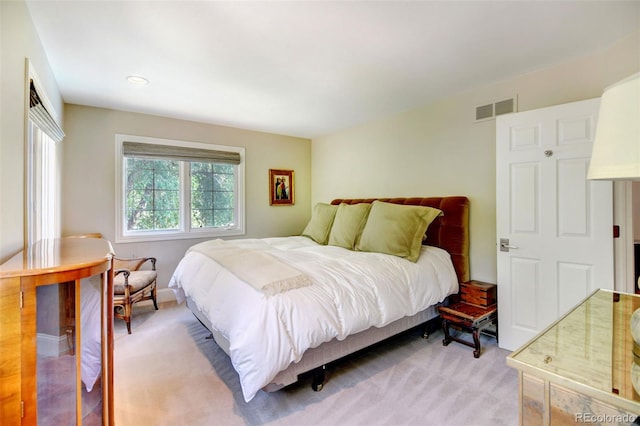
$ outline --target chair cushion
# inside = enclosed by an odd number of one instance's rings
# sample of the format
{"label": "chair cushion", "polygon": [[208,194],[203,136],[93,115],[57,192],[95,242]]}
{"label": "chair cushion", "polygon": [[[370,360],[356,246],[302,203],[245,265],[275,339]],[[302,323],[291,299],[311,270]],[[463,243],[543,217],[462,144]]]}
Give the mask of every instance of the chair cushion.
{"label": "chair cushion", "polygon": [[[142,270],[140,271],[131,271],[129,276],[128,283],[132,288],[131,293],[134,293],[147,286],[155,280],[158,272],[150,270]],[[123,272],[114,277],[114,294],[119,295],[125,294],[125,277]]]}

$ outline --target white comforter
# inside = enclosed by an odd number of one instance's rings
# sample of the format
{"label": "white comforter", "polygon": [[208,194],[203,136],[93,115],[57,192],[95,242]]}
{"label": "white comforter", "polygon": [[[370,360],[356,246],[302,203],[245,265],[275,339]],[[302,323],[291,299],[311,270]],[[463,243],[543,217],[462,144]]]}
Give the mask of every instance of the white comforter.
{"label": "white comforter", "polygon": [[385,254],[357,252],[333,246],[322,246],[305,237],[233,240],[240,247],[263,250],[313,278],[313,285],[283,292],[269,297],[247,284],[203,254],[193,251],[186,254],[177,267],[168,286],[173,289],[180,304],[188,295],[219,332],[230,342],[229,353],[232,362],[239,375],[245,401],[249,401],[282,370],[292,363],[299,361],[306,350],[336,338],[341,339],[374,326],[382,327],[404,316],[412,315],[444,299],[448,295],[458,291],[457,279],[449,254],[438,248],[423,245],[421,256],[416,263]]}

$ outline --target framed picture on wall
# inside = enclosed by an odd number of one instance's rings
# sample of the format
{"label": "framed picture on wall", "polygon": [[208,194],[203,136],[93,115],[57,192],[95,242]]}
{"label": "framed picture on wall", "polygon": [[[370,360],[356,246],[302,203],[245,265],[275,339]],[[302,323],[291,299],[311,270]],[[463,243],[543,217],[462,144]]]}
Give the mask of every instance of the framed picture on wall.
{"label": "framed picture on wall", "polygon": [[294,170],[269,169],[270,195],[270,205],[294,205]]}

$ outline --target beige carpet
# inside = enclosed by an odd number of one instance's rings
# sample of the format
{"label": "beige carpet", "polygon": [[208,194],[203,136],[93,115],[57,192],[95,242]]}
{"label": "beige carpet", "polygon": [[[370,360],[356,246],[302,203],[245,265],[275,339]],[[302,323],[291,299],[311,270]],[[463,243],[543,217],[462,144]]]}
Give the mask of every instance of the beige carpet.
{"label": "beige carpet", "polygon": [[478,360],[473,357],[471,348],[453,342],[447,347],[442,346],[442,331],[437,331],[427,340],[421,338],[419,330],[409,332],[328,368],[329,380],[321,392],[311,391],[309,376],[289,387],[274,393],[260,392],[250,403],[245,403],[241,395],[238,378],[227,356],[207,337],[208,333],[184,305],[162,306],[156,312],[151,305],[135,307],[131,335],[127,335],[124,322],[115,320],[115,425],[368,425],[516,425],[518,421],[517,398],[518,387],[516,371],[505,365],[506,351],[498,348],[494,339],[482,336],[483,353]]}

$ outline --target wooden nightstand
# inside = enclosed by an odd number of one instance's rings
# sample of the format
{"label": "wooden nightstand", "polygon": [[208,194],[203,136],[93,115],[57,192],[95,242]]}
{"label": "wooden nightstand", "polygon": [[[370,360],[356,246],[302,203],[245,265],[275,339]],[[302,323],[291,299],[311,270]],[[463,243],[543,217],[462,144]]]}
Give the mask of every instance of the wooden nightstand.
{"label": "wooden nightstand", "polygon": [[[496,331],[495,336],[497,339],[497,322],[496,285],[477,281],[471,281],[460,284],[461,292],[460,297],[461,301],[448,306],[442,306],[438,307],[445,336],[443,341],[443,345],[447,346],[452,340],[474,348],[474,357],[479,358],[481,351],[481,347],[479,339],[479,333],[492,325],[496,325]],[[473,343],[467,341],[451,335],[448,330],[450,326],[467,331],[471,332],[473,337]]]}

